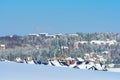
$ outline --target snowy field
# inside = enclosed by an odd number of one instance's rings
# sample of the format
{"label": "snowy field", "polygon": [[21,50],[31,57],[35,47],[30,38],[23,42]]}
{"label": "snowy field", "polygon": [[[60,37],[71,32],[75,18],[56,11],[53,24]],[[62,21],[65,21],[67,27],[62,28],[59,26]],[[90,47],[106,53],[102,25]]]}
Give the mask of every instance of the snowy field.
{"label": "snowy field", "polygon": [[119,80],[120,78],[120,73],[118,72],[101,71],[97,71],[85,70],[76,69],[68,68],[55,67],[51,66],[38,65],[28,64],[17,63],[11,62],[0,62],[0,80]]}
{"label": "snowy field", "polygon": [[119,72],[120,74],[120,68],[108,68],[108,71],[113,72]]}

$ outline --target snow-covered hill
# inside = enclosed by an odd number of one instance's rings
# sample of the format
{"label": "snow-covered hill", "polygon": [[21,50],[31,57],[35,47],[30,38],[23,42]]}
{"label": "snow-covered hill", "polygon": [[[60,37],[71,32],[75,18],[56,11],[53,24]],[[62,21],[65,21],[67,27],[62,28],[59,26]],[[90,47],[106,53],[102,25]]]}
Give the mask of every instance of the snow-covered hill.
{"label": "snow-covered hill", "polygon": [[86,70],[76,69],[61,67],[47,66],[43,65],[39,65],[25,64],[18,63],[12,62],[0,62],[0,80],[119,80],[120,78],[120,73],[105,71],[96,71]]}

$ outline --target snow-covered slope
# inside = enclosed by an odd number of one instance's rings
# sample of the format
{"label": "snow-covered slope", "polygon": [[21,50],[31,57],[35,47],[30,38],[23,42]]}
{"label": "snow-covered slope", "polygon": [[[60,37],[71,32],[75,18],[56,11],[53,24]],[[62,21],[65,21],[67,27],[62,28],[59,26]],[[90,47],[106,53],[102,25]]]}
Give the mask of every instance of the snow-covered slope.
{"label": "snow-covered slope", "polygon": [[25,64],[10,62],[0,62],[0,80],[119,80],[120,78],[120,73],[111,72],[101,71],[94,71],[86,70],[76,69],[61,67],[48,66],[42,65],[37,65]]}

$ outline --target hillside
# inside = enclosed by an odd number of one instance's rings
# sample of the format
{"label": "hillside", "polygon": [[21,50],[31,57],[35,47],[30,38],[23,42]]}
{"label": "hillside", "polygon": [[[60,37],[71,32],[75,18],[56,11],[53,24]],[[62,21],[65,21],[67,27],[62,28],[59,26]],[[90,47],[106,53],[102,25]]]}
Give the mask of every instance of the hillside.
{"label": "hillside", "polygon": [[[22,58],[20,59],[24,59],[29,56],[30,56],[35,59],[38,60],[44,61],[48,59],[49,58],[58,58],[62,56],[67,57],[74,57],[72,58],[79,57],[89,60],[89,59],[94,58],[99,61],[100,57],[102,56],[103,59],[106,59],[106,61],[104,61],[104,63],[109,64],[113,63],[116,64],[115,67],[120,67],[120,34],[118,33],[114,33],[109,32],[105,33],[84,33],[66,34],[52,34],[52,35],[47,33],[31,34],[24,36],[12,35],[8,36],[4,36],[0,37],[0,59],[6,59],[12,61],[13,61],[18,57]],[[86,58],[85,56],[86,54],[93,55]]]}

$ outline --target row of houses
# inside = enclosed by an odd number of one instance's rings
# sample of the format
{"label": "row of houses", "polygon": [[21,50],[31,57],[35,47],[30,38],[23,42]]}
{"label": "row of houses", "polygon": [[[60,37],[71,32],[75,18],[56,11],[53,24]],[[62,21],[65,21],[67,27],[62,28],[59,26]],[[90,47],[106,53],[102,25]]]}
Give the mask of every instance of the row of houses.
{"label": "row of houses", "polygon": [[92,52],[90,54],[86,54],[84,55],[84,59],[88,61],[97,62],[95,63],[102,62],[104,63],[108,60],[104,58],[105,57],[97,54],[98,53]]}
{"label": "row of houses", "polygon": [[40,64],[52,66],[61,67],[73,68],[82,69],[95,70],[99,70],[106,71],[107,70],[104,64],[100,63],[102,62],[96,63],[92,61],[85,60],[81,58],[76,58],[68,57],[66,58],[62,56],[63,57],[58,58],[50,59],[47,60],[47,62],[43,62],[37,61],[33,59],[31,58],[33,57],[28,57],[24,60],[23,60],[18,57],[16,58],[16,62],[31,64]]}
{"label": "row of houses", "polygon": [[[29,36],[38,36],[39,38],[39,36],[43,38],[55,38],[60,36],[64,36],[65,34],[60,33],[56,34],[42,33],[38,33],[40,34],[29,34]],[[78,37],[78,34],[69,34],[69,36],[74,37]]]}
{"label": "row of houses", "polygon": [[91,44],[104,45],[108,44],[109,46],[112,45],[116,45],[118,42],[115,40],[110,40],[108,39],[104,41],[100,40],[96,40],[88,41],[78,41],[74,42],[74,48],[78,49],[79,44],[86,44],[90,43]]}
{"label": "row of houses", "polygon": [[35,36],[43,38],[55,38],[59,36],[60,36],[64,35],[60,33],[61,34],[55,34],[51,35],[53,34],[44,33],[40,33],[38,34],[29,34],[29,36]]}
{"label": "row of houses", "polygon": [[[73,60],[80,61],[84,62],[82,61],[87,61],[97,63],[101,62],[104,63],[108,60],[104,58],[105,57],[97,54],[98,53],[93,52],[92,53],[86,54],[85,53],[83,58],[79,57],[75,58],[70,57],[66,57],[62,56],[58,58],[54,57],[56,58],[52,58],[52,60],[58,60],[58,59],[62,61],[72,61]],[[27,56],[29,57],[26,57],[27,62],[28,61],[32,61],[33,60],[32,56]],[[18,62],[22,62],[22,58],[21,60],[18,56],[15,61]]]}

